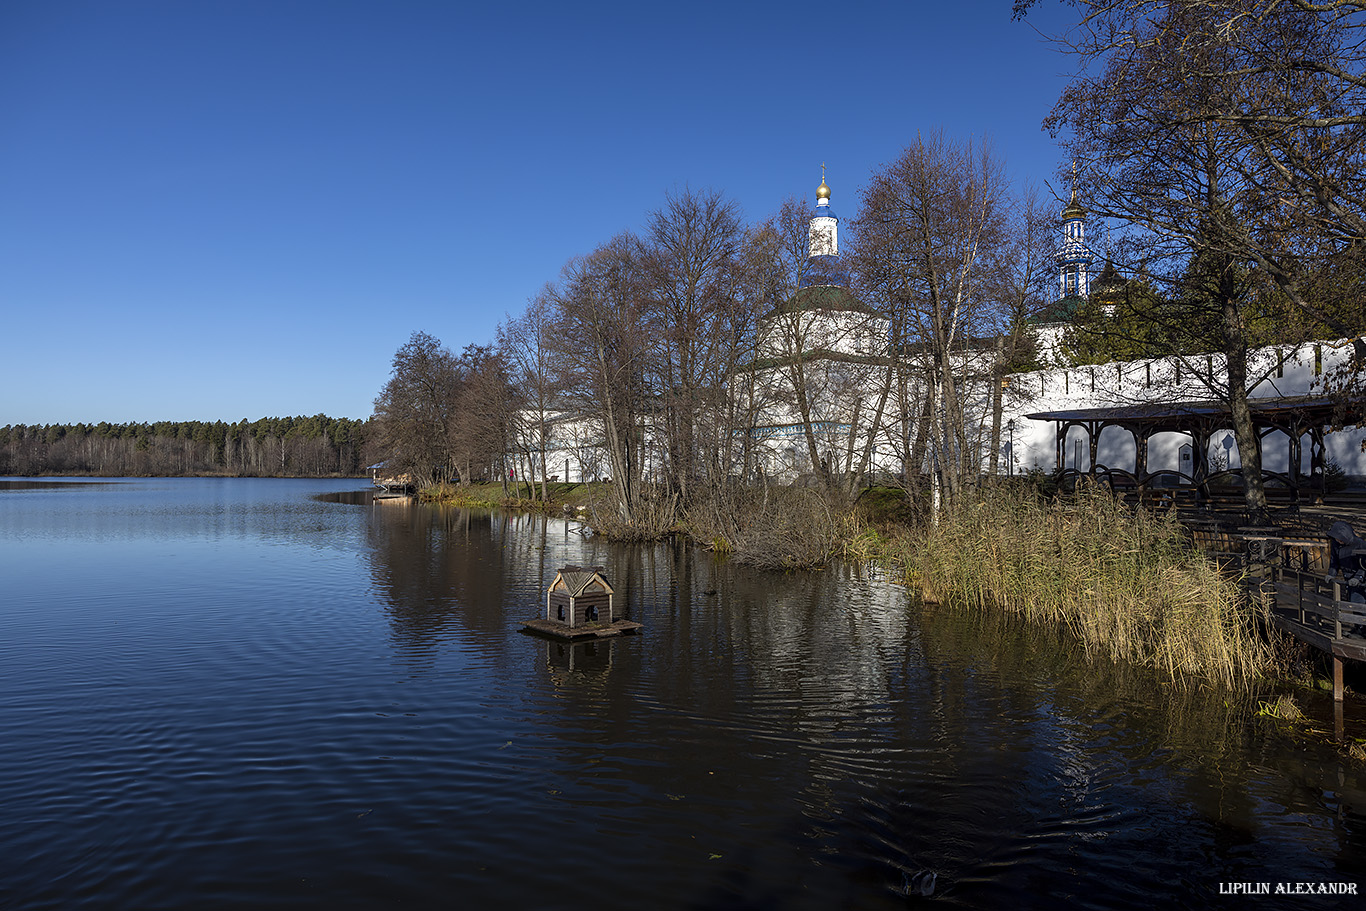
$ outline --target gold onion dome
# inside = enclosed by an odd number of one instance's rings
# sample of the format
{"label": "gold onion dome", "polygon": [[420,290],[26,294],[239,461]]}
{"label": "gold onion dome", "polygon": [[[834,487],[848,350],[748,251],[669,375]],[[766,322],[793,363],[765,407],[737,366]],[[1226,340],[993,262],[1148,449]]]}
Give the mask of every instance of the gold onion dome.
{"label": "gold onion dome", "polygon": [[818,199],[822,199],[829,200],[831,192],[823,177],[821,183],[816,192]]}
{"label": "gold onion dome", "polygon": [[1071,198],[1069,202],[1062,212],[1063,219],[1078,218],[1085,217],[1086,211],[1080,204],[1077,199],[1075,190],[1074,188]]}

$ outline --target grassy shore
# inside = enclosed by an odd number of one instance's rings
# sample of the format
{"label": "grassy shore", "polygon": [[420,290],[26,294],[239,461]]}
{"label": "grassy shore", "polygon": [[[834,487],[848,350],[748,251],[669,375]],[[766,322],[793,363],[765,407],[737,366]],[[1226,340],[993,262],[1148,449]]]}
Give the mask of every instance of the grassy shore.
{"label": "grassy shore", "polygon": [[421,501],[473,508],[490,508],[499,507],[552,514],[563,514],[565,505],[574,508],[587,507],[600,484],[551,482],[546,485],[547,500],[540,500],[541,485],[537,484],[533,489],[524,484],[504,486],[498,483],[482,483],[463,485],[438,485],[424,489],[417,494]]}

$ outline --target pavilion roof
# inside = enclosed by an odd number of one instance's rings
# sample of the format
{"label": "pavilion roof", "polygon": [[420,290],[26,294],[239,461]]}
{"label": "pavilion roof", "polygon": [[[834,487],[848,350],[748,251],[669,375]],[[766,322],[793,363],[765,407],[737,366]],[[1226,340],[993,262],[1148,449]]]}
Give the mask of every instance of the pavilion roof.
{"label": "pavilion roof", "polygon": [[[1096,408],[1062,409],[1025,414],[1028,419],[1078,423],[1097,422],[1109,424],[1145,425],[1151,428],[1169,428],[1174,430],[1227,418],[1232,410],[1227,402],[1212,400],[1139,403]],[[1249,404],[1254,420],[1264,424],[1294,423],[1303,426],[1362,422],[1366,417],[1366,398],[1319,395],[1313,396],[1271,397],[1249,398]]]}

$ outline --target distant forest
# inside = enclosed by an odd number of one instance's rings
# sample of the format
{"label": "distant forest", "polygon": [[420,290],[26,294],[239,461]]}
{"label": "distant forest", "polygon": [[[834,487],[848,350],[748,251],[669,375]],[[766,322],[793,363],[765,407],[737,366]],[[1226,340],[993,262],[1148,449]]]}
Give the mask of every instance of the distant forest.
{"label": "distant forest", "polygon": [[194,476],[205,475],[297,477],[354,476],[365,474],[368,421],[336,419],[321,414],[310,417],[263,418],[252,422],[187,422],[9,425],[0,428],[0,475]]}

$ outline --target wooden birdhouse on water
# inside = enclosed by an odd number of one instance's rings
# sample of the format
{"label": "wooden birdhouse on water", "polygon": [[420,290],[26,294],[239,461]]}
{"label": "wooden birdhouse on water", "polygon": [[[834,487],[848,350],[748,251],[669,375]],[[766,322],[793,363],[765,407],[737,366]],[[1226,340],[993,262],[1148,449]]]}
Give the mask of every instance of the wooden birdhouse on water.
{"label": "wooden birdhouse on water", "polygon": [[636,631],[641,623],[619,618],[615,592],[607,578],[603,567],[565,566],[557,572],[547,591],[543,618],[522,623],[527,630],[566,639],[613,636]]}
{"label": "wooden birdhouse on water", "polygon": [[604,567],[589,567],[567,566],[558,571],[547,592],[546,620],[562,622],[573,628],[583,624],[597,622],[612,623],[616,618],[614,614],[614,591],[607,580]]}

